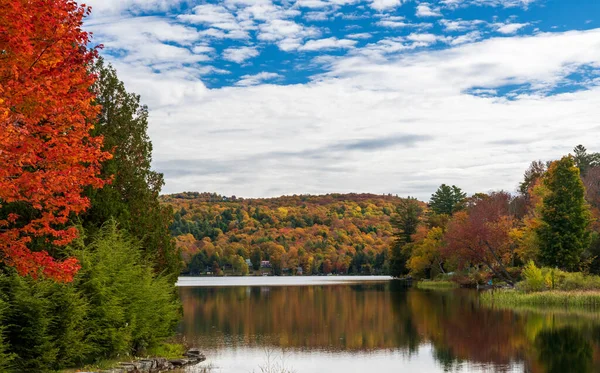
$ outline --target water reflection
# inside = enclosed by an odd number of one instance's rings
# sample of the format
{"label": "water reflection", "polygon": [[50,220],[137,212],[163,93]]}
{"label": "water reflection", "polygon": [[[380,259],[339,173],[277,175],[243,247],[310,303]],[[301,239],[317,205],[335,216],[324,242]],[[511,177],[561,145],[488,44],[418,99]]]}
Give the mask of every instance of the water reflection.
{"label": "water reflection", "polygon": [[[422,372],[464,371],[525,372],[600,372],[600,316],[594,311],[566,312],[562,310],[548,312],[532,309],[516,311],[493,309],[479,306],[477,292],[460,290],[442,292],[407,289],[393,281],[387,283],[283,287],[181,288],[184,311],[182,334],[212,355],[214,364],[227,366],[222,372],[249,372],[268,348],[284,349],[297,372],[359,371],[376,365],[379,372],[411,371],[418,368]],[[347,370],[337,369],[347,364]]]}

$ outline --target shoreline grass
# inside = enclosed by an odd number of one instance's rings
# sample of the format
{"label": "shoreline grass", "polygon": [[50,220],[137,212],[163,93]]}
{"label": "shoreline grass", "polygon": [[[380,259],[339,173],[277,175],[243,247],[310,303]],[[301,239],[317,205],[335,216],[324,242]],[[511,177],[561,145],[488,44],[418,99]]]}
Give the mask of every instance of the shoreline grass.
{"label": "shoreline grass", "polygon": [[483,292],[480,296],[481,302],[486,305],[492,305],[505,307],[526,305],[535,306],[550,306],[591,307],[600,307],[600,291],[596,290],[582,291],[583,290],[571,291],[562,291],[556,290],[524,293],[517,290],[496,290]]}
{"label": "shoreline grass", "polygon": [[416,287],[420,289],[453,289],[459,287],[457,286],[459,285],[454,282],[450,281],[420,281],[416,283]]}

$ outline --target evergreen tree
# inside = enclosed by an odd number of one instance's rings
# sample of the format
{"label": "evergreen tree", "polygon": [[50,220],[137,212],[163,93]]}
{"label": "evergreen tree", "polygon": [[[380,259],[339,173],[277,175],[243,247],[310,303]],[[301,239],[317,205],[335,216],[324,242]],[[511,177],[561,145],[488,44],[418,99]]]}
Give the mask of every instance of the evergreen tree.
{"label": "evergreen tree", "polygon": [[416,233],[422,212],[422,208],[419,202],[414,198],[409,197],[401,202],[396,211],[396,216],[393,216],[392,223],[396,231],[394,241],[391,248],[390,257],[390,274],[394,277],[399,277],[408,273],[407,262],[410,256],[409,250],[409,245],[412,241],[412,235]]}
{"label": "evergreen tree", "polygon": [[575,165],[573,157],[567,156],[558,161],[552,163],[543,182],[548,190],[548,195],[544,198],[541,213],[541,224],[537,230],[540,246],[540,259],[545,265],[572,270],[577,269],[582,253],[590,244],[590,233],[588,229],[591,217],[589,208],[584,198],[585,190],[579,174],[579,170]]}
{"label": "evergreen tree", "polygon": [[[0,372],[4,372],[8,370],[15,355],[10,354],[8,351],[9,346],[4,336],[6,327],[5,326],[4,316],[8,308],[7,304],[3,300],[0,296]],[[3,280],[3,275],[0,273],[0,280]]]}
{"label": "evergreen tree", "polygon": [[547,169],[547,163],[540,161],[533,161],[525,172],[523,177],[523,181],[519,185],[519,190],[520,194],[529,198],[530,189],[535,186],[536,182],[544,175]]}
{"label": "evergreen tree", "polygon": [[455,212],[464,208],[463,204],[466,198],[466,194],[459,188],[455,186],[449,186],[443,183],[432,196],[430,200],[429,205],[432,211],[437,214],[442,214],[451,215]]}
{"label": "evergreen tree", "polygon": [[575,165],[579,168],[581,176],[585,176],[590,168],[600,165],[600,153],[587,153],[587,149],[582,145],[578,145],[573,149],[574,155],[573,160],[574,158]]}
{"label": "evergreen tree", "polygon": [[152,144],[147,133],[148,123],[148,108],[140,103],[140,96],[126,91],[124,85],[118,78],[114,68],[99,59],[93,69],[98,77],[94,89],[97,96],[96,103],[103,106],[93,134],[103,136],[105,149],[111,151],[113,158],[103,163],[102,177],[112,178],[112,183],[99,190],[88,190],[92,206],[82,218],[84,226],[91,236],[107,221],[114,217],[120,228],[126,230],[140,241],[147,258],[151,259],[155,264],[155,269],[160,272],[165,271],[174,275],[179,274],[181,260],[168,230],[173,217],[172,209],[159,203],[158,197],[164,183],[163,175],[151,169]]}

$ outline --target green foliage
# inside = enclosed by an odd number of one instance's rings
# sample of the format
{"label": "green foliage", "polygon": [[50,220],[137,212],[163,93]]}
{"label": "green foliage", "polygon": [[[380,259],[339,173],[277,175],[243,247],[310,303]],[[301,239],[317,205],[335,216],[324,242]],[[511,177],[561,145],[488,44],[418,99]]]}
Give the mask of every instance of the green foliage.
{"label": "green foliage", "polygon": [[166,343],[161,343],[149,348],[146,352],[147,356],[152,356],[161,357],[169,359],[176,359],[182,357],[186,351],[186,347],[182,344],[178,343],[170,343],[164,342]]}
{"label": "green foliage", "polygon": [[402,245],[407,244],[412,242],[412,235],[416,233],[423,210],[419,201],[415,198],[408,197],[407,199],[403,199],[398,205],[396,209],[396,214],[392,220],[392,224],[395,229],[394,237],[397,242]]}
{"label": "green foliage", "polygon": [[396,209],[396,214],[392,220],[392,224],[395,229],[394,238],[390,253],[389,263],[390,275],[394,277],[399,277],[408,274],[407,262],[411,255],[411,249],[412,235],[416,233],[423,210],[419,202],[414,198],[409,197],[400,202]]}
{"label": "green foliage", "polygon": [[[0,296],[0,372],[4,372],[8,370],[11,365],[14,355],[8,352],[9,347],[5,339],[5,329],[6,331],[5,322],[5,315],[7,311],[7,305],[4,300]],[[2,279],[2,275],[0,275],[0,282]]]}
{"label": "green foliage", "polygon": [[541,223],[536,232],[539,238],[540,250],[540,260],[546,265],[571,270],[577,269],[582,254],[589,246],[591,239],[588,229],[591,217],[588,206],[584,198],[585,190],[579,175],[579,170],[575,165],[572,157],[563,157],[562,159],[551,164],[544,182],[549,191],[543,201],[541,212]]}
{"label": "green foliage", "polygon": [[587,149],[582,145],[577,145],[573,150],[574,154],[573,159],[575,163],[576,167],[578,167],[582,176],[585,176],[590,168],[595,167],[600,165],[600,153],[587,153]]}
{"label": "green foliage", "polygon": [[70,252],[80,260],[82,267],[74,281],[67,284],[18,276],[14,271],[6,268],[0,276],[0,338],[0,359],[0,368],[5,368],[9,356],[16,356],[10,369],[17,371],[47,372],[104,358],[135,354],[157,345],[172,334],[179,319],[179,304],[176,300],[175,288],[170,278],[155,275],[151,263],[145,260],[136,240],[117,228],[115,222],[110,222],[100,229],[87,247],[80,240]]}
{"label": "green foliage", "polygon": [[87,353],[91,352],[84,339],[87,306],[85,301],[72,284],[59,284],[49,280],[37,280],[21,277],[11,271],[4,275],[0,276],[0,286],[3,302],[7,305],[3,320],[5,327],[5,338],[9,345],[9,350],[15,357],[13,367],[16,371],[28,371],[45,372],[79,363],[84,359]]}
{"label": "green foliage", "polygon": [[92,234],[111,218],[116,220],[121,228],[126,230],[139,240],[146,257],[153,261],[157,272],[165,271],[175,276],[179,273],[179,256],[168,229],[173,217],[173,211],[168,207],[160,204],[158,197],[164,182],[162,174],[152,171],[151,166],[152,145],[147,133],[148,125],[148,107],[141,105],[139,95],[128,93],[123,84],[118,78],[114,68],[99,59],[93,69],[98,76],[94,89],[97,95],[96,103],[103,106],[93,133],[104,137],[104,149],[112,152],[113,158],[103,163],[102,178],[112,178],[112,182],[101,189],[87,190],[91,201],[91,207],[81,218],[84,226],[88,232]]}
{"label": "green foliage", "polygon": [[582,272],[566,272],[559,269],[546,267],[542,268],[537,268],[531,260],[524,268],[522,272],[523,281],[517,283],[517,288],[523,292],[538,292],[551,290],[572,291],[582,290],[583,291],[600,290],[600,276],[581,273]]}
{"label": "green foliage", "polygon": [[534,292],[526,293],[515,290],[496,290],[492,291],[487,291],[481,294],[480,298],[483,304],[504,307],[532,305],[533,306],[576,306],[574,307],[600,306],[600,292],[596,291],[555,291]]}
{"label": "green foliage", "polygon": [[543,177],[547,169],[547,163],[540,161],[533,161],[525,172],[523,177],[524,181],[519,184],[519,191],[521,195],[529,197],[529,195],[532,189],[536,184],[539,179]]}
{"label": "green foliage", "polygon": [[524,268],[522,272],[523,280],[520,284],[522,290],[527,291],[540,291],[545,289],[545,281],[544,276],[541,269],[537,267],[533,261],[529,261]]}
{"label": "green foliage", "polygon": [[233,260],[232,266],[233,266],[234,273],[243,275],[247,275],[249,273],[249,269],[243,257],[239,255],[236,255]]}
{"label": "green foliage", "polygon": [[462,210],[464,207],[464,202],[466,198],[466,194],[459,188],[453,185],[449,186],[443,183],[432,196],[429,202],[429,206],[434,213],[439,214],[451,215],[456,212]]}
{"label": "green foliage", "polygon": [[158,276],[154,274],[150,263],[143,259],[137,240],[131,238],[117,227],[113,220],[102,227],[91,244],[81,249],[78,253],[82,266],[77,282],[82,292],[89,302],[89,324],[86,329],[89,334],[89,341],[98,356],[109,357],[117,354],[136,353],[156,344],[171,335],[179,318],[179,307],[175,299],[175,290],[173,284],[168,277]]}

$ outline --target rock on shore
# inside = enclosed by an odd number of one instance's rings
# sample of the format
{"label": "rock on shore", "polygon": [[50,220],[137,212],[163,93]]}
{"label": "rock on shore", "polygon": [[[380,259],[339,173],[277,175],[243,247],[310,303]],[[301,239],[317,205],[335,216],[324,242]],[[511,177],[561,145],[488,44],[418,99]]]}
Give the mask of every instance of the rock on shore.
{"label": "rock on shore", "polygon": [[205,356],[197,348],[191,348],[184,354],[184,358],[178,359],[152,358],[142,359],[129,362],[121,362],[118,367],[112,369],[95,372],[81,372],[84,373],[156,373],[163,372],[178,368],[194,365],[206,360]]}

